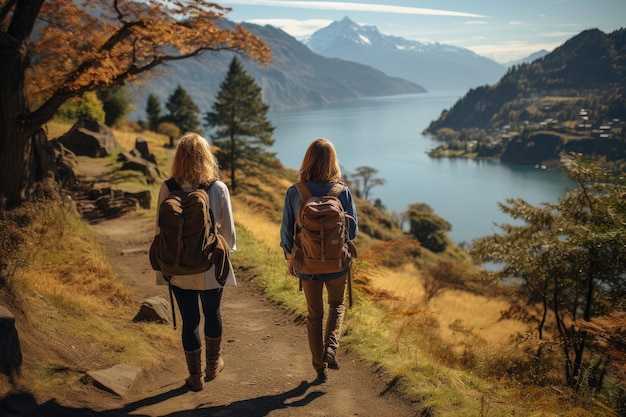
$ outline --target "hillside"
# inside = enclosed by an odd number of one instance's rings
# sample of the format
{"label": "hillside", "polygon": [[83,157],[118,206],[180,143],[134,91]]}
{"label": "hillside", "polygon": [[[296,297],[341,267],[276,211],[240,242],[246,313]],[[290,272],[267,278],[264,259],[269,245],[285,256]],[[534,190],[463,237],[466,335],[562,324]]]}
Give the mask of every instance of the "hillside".
{"label": "hillside", "polygon": [[346,17],[345,18],[317,31],[306,40],[305,44],[313,51],[323,56],[339,58],[356,62],[376,68],[390,75],[412,81],[423,86],[429,91],[454,89],[463,90],[496,82],[506,71],[505,66],[485,57],[478,55],[467,49],[435,42],[425,42],[413,41],[398,37],[381,34],[375,26],[361,26]]}
{"label": "hillside", "polygon": [[[278,245],[278,230],[284,190],[293,181],[295,172],[277,167],[254,167],[242,174],[239,191],[232,195],[239,247],[232,260],[241,286],[225,290],[224,317],[228,341],[224,348],[226,370],[204,391],[192,394],[181,387],[185,373],[178,331],[157,323],[133,323],[132,318],[146,296],[167,297],[166,288],[155,286],[145,250],[153,235],[154,208],[140,209],[120,217],[81,223],[71,205],[47,201],[30,203],[1,218],[4,233],[0,240],[8,259],[20,259],[16,272],[9,276],[4,264],[0,263],[1,303],[15,312],[17,327],[25,330],[21,340],[24,360],[19,393],[11,392],[6,377],[0,374],[0,409],[16,416],[93,415],[112,417],[135,415],[193,417],[219,415],[278,417],[301,415],[346,415],[403,417],[477,415],[509,416],[575,413],[580,416],[614,416],[591,394],[577,395],[559,384],[560,371],[550,362],[529,364],[527,355],[538,346],[527,323],[507,313],[511,305],[504,292],[479,281],[464,252],[453,246],[442,254],[434,254],[403,234],[392,217],[357,198],[361,233],[357,241],[360,256],[353,270],[354,305],[348,309],[342,338],[341,367],[326,386],[309,386],[310,370],[303,319],[307,311],[295,280],[285,272],[283,255]],[[95,191],[114,187],[156,191],[159,184],[148,185],[140,173],[122,169],[116,154],[103,159],[81,158],[76,161],[77,174]],[[87,371],[110,367],[121,362],[139,366],[145,371],[123,398],[104,392],[84,378]],[[146,139],[161,168],[169,165],[173,151],[163,146],[168,140],[150,132],[115,132],[123,149],[131,149],[138,133]]]}
{"label": "hillside", "polygon": [[[387,75],[371,67],[342,59],[328,58],[314,53],[301,43],[283,31],[271,26],[262,26],[251,24],[242,24],[245,28],[262,39],[272,49],[272,61],[268,67],[259,66],[242,57],[242,63],[246,70],[263,90],[263,101],[275,110],[345,101],[366,97],[384,96],[425,92],[423,88],[415,83]],[[154,77],[142,79],[130,86],[134,91],[132,95],[135,112],[130,115],[131,118],[144,118],[148,95],[153,93],[164,104],[179,84],[192,96],[203,114],[210,110],[217,92],[226,75],[233,54],[222,50],[219,54],[207,55],[193,59],[169,63],[163,72]]]}
{"label": "hillside", "polygon": [[439,118],[431,122],[425,131],[446,143],[433,152],[433,156],[495,157],[512,162],[528,164],[557,165],[561,152],[576,152],[594,156],[606,160],[605,165],[619,171],[626,170],[626,70],[626,29],[621,29],[609,34],[593,29],[582,32],[542,58],[531,63],[513,66],[497,84],[472,89],[451,108],[444,110]]}

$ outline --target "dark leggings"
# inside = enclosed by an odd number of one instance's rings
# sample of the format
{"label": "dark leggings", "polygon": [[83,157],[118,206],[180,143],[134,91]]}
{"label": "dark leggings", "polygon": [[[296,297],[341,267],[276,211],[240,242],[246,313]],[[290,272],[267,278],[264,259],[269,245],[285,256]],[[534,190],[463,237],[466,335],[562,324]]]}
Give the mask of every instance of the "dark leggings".
{"label": "dark leggings", "polygon": [[197,290],[187,290],[172,286],[173,290],[182,319],[182,342],[184,350],[190,351],[194,351],[201,348],[202,342],[199,328],[201,319],[198,298],[200,299],[204,316],[204,336],[212,338],[222,337],[222,323],[220,306],[223,290],[222,288],[201,291]]}

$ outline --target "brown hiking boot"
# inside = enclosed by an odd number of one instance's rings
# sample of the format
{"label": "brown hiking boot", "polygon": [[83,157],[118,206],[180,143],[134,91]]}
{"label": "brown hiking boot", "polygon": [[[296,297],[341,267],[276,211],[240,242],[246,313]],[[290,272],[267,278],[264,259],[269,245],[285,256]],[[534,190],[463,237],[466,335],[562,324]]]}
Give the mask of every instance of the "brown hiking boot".
{"label": "brown hiking boot", "polygon": [[202,349],[199,349],[195,351],[185,351],[185,356],[189,373],[189,377],[186,379],[186,383],[192,391],[199,391],[203,389],[204,383],[202,376]]}
{"label": "brown hiking boot", "polygon": [[327,348],[326,346],[323,356],[322,361],[327,364],[328,368],[338,370],[339,368],[338,361],[337,363],[336,357],[336,353],[335,349],[329,346]]}
{"label": "brown hiking boot", "polygon": [[310,384],[312,385],[319,385],[324,383],[327,382],[327,373],[326,368],[322,368],[315,371],[317,372],[317,376],[315,380]]}
{"label": "brown hiking boot", "polygon": [[221,337],[217,338],[213,338],[205,337],[206,347],[206,368],[205,373],[206,381],[209,381],[213,379],[223,370],[224,364],[223,358],[221,356]]}

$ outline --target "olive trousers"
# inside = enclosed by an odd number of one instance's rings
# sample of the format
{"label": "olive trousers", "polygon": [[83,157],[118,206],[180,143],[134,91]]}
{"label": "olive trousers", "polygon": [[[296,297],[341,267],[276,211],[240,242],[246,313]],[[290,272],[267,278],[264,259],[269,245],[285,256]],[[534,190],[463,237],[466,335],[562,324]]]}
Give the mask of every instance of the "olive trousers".
{"label": "olive trousers", "polygon": [[[325,365],[322,359],[326,347],[330,347],[335,351],[339,346],[339,342],[342,324],[345,313],[345,306],[344,301],[348,274],[347,273],[339,277],[329,281],[311,280],[302,280],[302,287],[307,304],[307,335],[310,349],[312,356],[312,363],[315,370],[324,369]],[[327,320],[324,329],[324,309],[323,290],[325,286],[327,293],[327,298],[329,307]]]}

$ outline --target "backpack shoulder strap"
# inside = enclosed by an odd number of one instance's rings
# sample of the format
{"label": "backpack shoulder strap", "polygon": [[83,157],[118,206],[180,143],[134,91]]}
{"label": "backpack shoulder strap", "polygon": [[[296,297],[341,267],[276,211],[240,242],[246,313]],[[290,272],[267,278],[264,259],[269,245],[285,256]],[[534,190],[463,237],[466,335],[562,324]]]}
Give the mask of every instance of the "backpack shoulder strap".
{"label": "backpack shoulder strap", "polygon": [[215,179],[212,180],[205,184],[203,184],[198,188],[201,188],[205,190],[208,193],[209,190],[217,180]]}
{"label": "backpack shoulder strap", "polygon": [[[173,177],[171,177],[165,181],[165,183],[168,188],[169,192],[176,190],[182,190],[182,187],[177,183]],[[207,194],[211,186],[217,181],[214,179],[209,182],[209,183],[201,185],[199,188],[201,188],[207,191]]]}
{"label": "backpack shoulder strap", "polygon": [[334,196],[332,197],[337,197],[341,194],[345,187],[345,185],[341,183],[334,183],[333,185],[327,193],[327,195]]}
{"label": "backpack shoulder strap", "polygon": [[203,189],[205,191],[207,198],[208,207],[208,212],[211,224],[211,230],[213,234],[217,235],[218,233],[214,216],[210,199],[209,191],[210,189],[217,180],[213,179],[206,184],[202,184],[199,188]]}
{"label": "backpack shoulder strap", "polygon": [[198,188],[198,189],[202,189],[206,192],[208,204],[209,204],[209,208],[211,206],[210,199],[209,191],[210,189],[217,180],[215,179],[212,180],[207,183],[203,184],[201,184]]}
{"label": "backpack shoulder strap", "polygon": [[175,190],[180,190],[182,189],[178,184],[173,177],[171,177],[165,181],[166,186],[167,186],[169,191],[171,192]]}
{"label": "backpack shoulder strap", "polygon": [[301,198],[301,202],[304,203],[307,199],[311,198],[312,195],[310,191],[304,182],[298,181],[300,182],[293,183],[296,188]]}
{"label": "backpack shoulder strap", "polygon": [[[293,183],[299,193],[301,198],[303,204],[309,197],[310,199],[312,195],[305,183],[300,181],[300,182]],[[333,185],[325,195],[333,196],[334,197],[338,197],[344,189],[345,185],[341,183],[334,183]]]}

